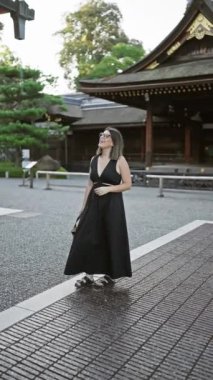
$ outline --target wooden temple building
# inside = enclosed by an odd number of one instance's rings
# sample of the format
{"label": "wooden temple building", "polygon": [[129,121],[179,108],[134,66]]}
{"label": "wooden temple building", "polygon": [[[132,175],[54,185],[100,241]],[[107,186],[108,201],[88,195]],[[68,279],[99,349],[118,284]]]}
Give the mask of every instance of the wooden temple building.
{"label": "wooden temple building", "polygon": [[[122,131],[125,141],[125,153],[132,167],[149,167],[157,163],[174,163],[212,165],[213,161],[213,0],[192,0],[186,10],[181,21],[174,29],[153,51],[140,61],[115,77],[98,80],[87,80],[81,81],[81,91],[96,100],[99,99],[99,107],[87,107],[82,109],[82,117],[72,123],[68,143],[68,161],[88,162],[96,149],[98,132],[108,125],[115,126]],[[101,103],[101,98],[110,101],[110,103]]]}

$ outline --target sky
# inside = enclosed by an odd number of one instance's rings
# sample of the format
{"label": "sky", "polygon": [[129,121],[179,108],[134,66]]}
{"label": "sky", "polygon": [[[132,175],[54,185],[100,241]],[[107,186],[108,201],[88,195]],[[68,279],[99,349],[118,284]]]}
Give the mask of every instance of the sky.
{"label": "sky", "polygon": [[[66,82],[63,77],[63,70],[59,65],[59,56],[58,54],[62,47],[62,39],[58,36],[54,36],[54,33],[62,29],[65,24],[65,15],[77,10],[82,2],[81,0],[25,0],[29,6],[35,10],[35,20],[26,22],[25,33],[25,40],[18,40],[14,39],[13,21],[9,14],[1,15],[1,21],[4,25],[4,30],[2,33],[2,43],[8,46],[21,61],[21,63],[40,70],[45,74],[50,74],[59,78],[57,88],[53,92],[56,94],[63,94],[71,92]],[[186,9],[187,0],[104,0],[110,3],[115,3],[119,8],[123,17],[121,26],[129,38],[133,38],[142,41],[144,47],[147,52],[152,51],[176,26],[182,18]]]}

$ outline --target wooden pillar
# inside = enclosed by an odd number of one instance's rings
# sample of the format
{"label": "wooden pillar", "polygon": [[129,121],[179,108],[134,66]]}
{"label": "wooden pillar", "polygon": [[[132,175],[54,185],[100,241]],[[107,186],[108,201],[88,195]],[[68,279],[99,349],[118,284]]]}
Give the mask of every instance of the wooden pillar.
{"label": "wooden pillar", "polygon": [[145,129],[143,124],[141,127],[141,134],[140,139],[141,137],[141,142],[140,157],[142,162],[146,161],[145,160]]}
{"label": "wooden pillar", "polygon": [[199,122],[192,122],[191,127],[191,162],[195,163],[199,163],[201,162],[202,152],[202,124]]}
{"label": "wooden pillar", "polygon": [[198,159],[199,161],[197,162],[202,163],[203,161],[203,131],[202,124],[200,124],[199,127],[199,150]]}
{"label": "wooden pillar", "polygon": [[185,143],[184,141],[185,145],[184,154],[185,161],[186,163],[190,163],[191,161],[191,128],[189,124],[185,124]]}
{"label": "wooden pillar", "polygon": [[67,167],[68,164],[68,138],[67,133],[65,133],[64,144],[64,162]]}
{"label": "wooden pillar", "polygon": [[152,115],[151,106],[149,103],[148,105],[146,117],[146,142],[145,161],[145,166],[148,167],[152,166],[153,154],[153,130]]}
{"label": "wooden pillar", "polygon": [[[73,169],[73,165],[72,165],[74,161],[76,161],[76,150],[75,145],[76,147],[76,135],[72,132],[74,131],[68,131],[67,136],[67,159],[68,157],[67,169],[70,171],[74,170]],[[79,158],[77,159],[78,161],[79,159]]]}

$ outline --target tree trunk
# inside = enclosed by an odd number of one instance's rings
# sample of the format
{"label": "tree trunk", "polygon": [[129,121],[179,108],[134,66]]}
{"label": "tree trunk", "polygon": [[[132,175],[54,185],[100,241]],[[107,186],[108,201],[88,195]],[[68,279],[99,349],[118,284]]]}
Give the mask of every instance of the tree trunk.
{"label": "tree trunk", "polygon": [[15,162],[16,166],[20,166],[21,165],[22,157],[22,152],[21,148],[16,148],[15,158]]}

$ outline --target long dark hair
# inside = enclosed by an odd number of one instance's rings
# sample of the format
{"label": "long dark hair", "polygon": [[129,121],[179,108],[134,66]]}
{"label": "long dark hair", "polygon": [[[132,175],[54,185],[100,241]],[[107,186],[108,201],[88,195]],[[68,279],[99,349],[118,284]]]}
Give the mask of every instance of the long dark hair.
{"label": "long dark hair", "polygon": [[[113,146],[110,153],[110,158],[113,160],[118,160],[119,157],[123,155],[124,143],[122,135],[118,129],[112,127],[108,127],[104,129],[110,132],[113,143]],[[102,150],[99,146],[95,154],[101,154]]]}

